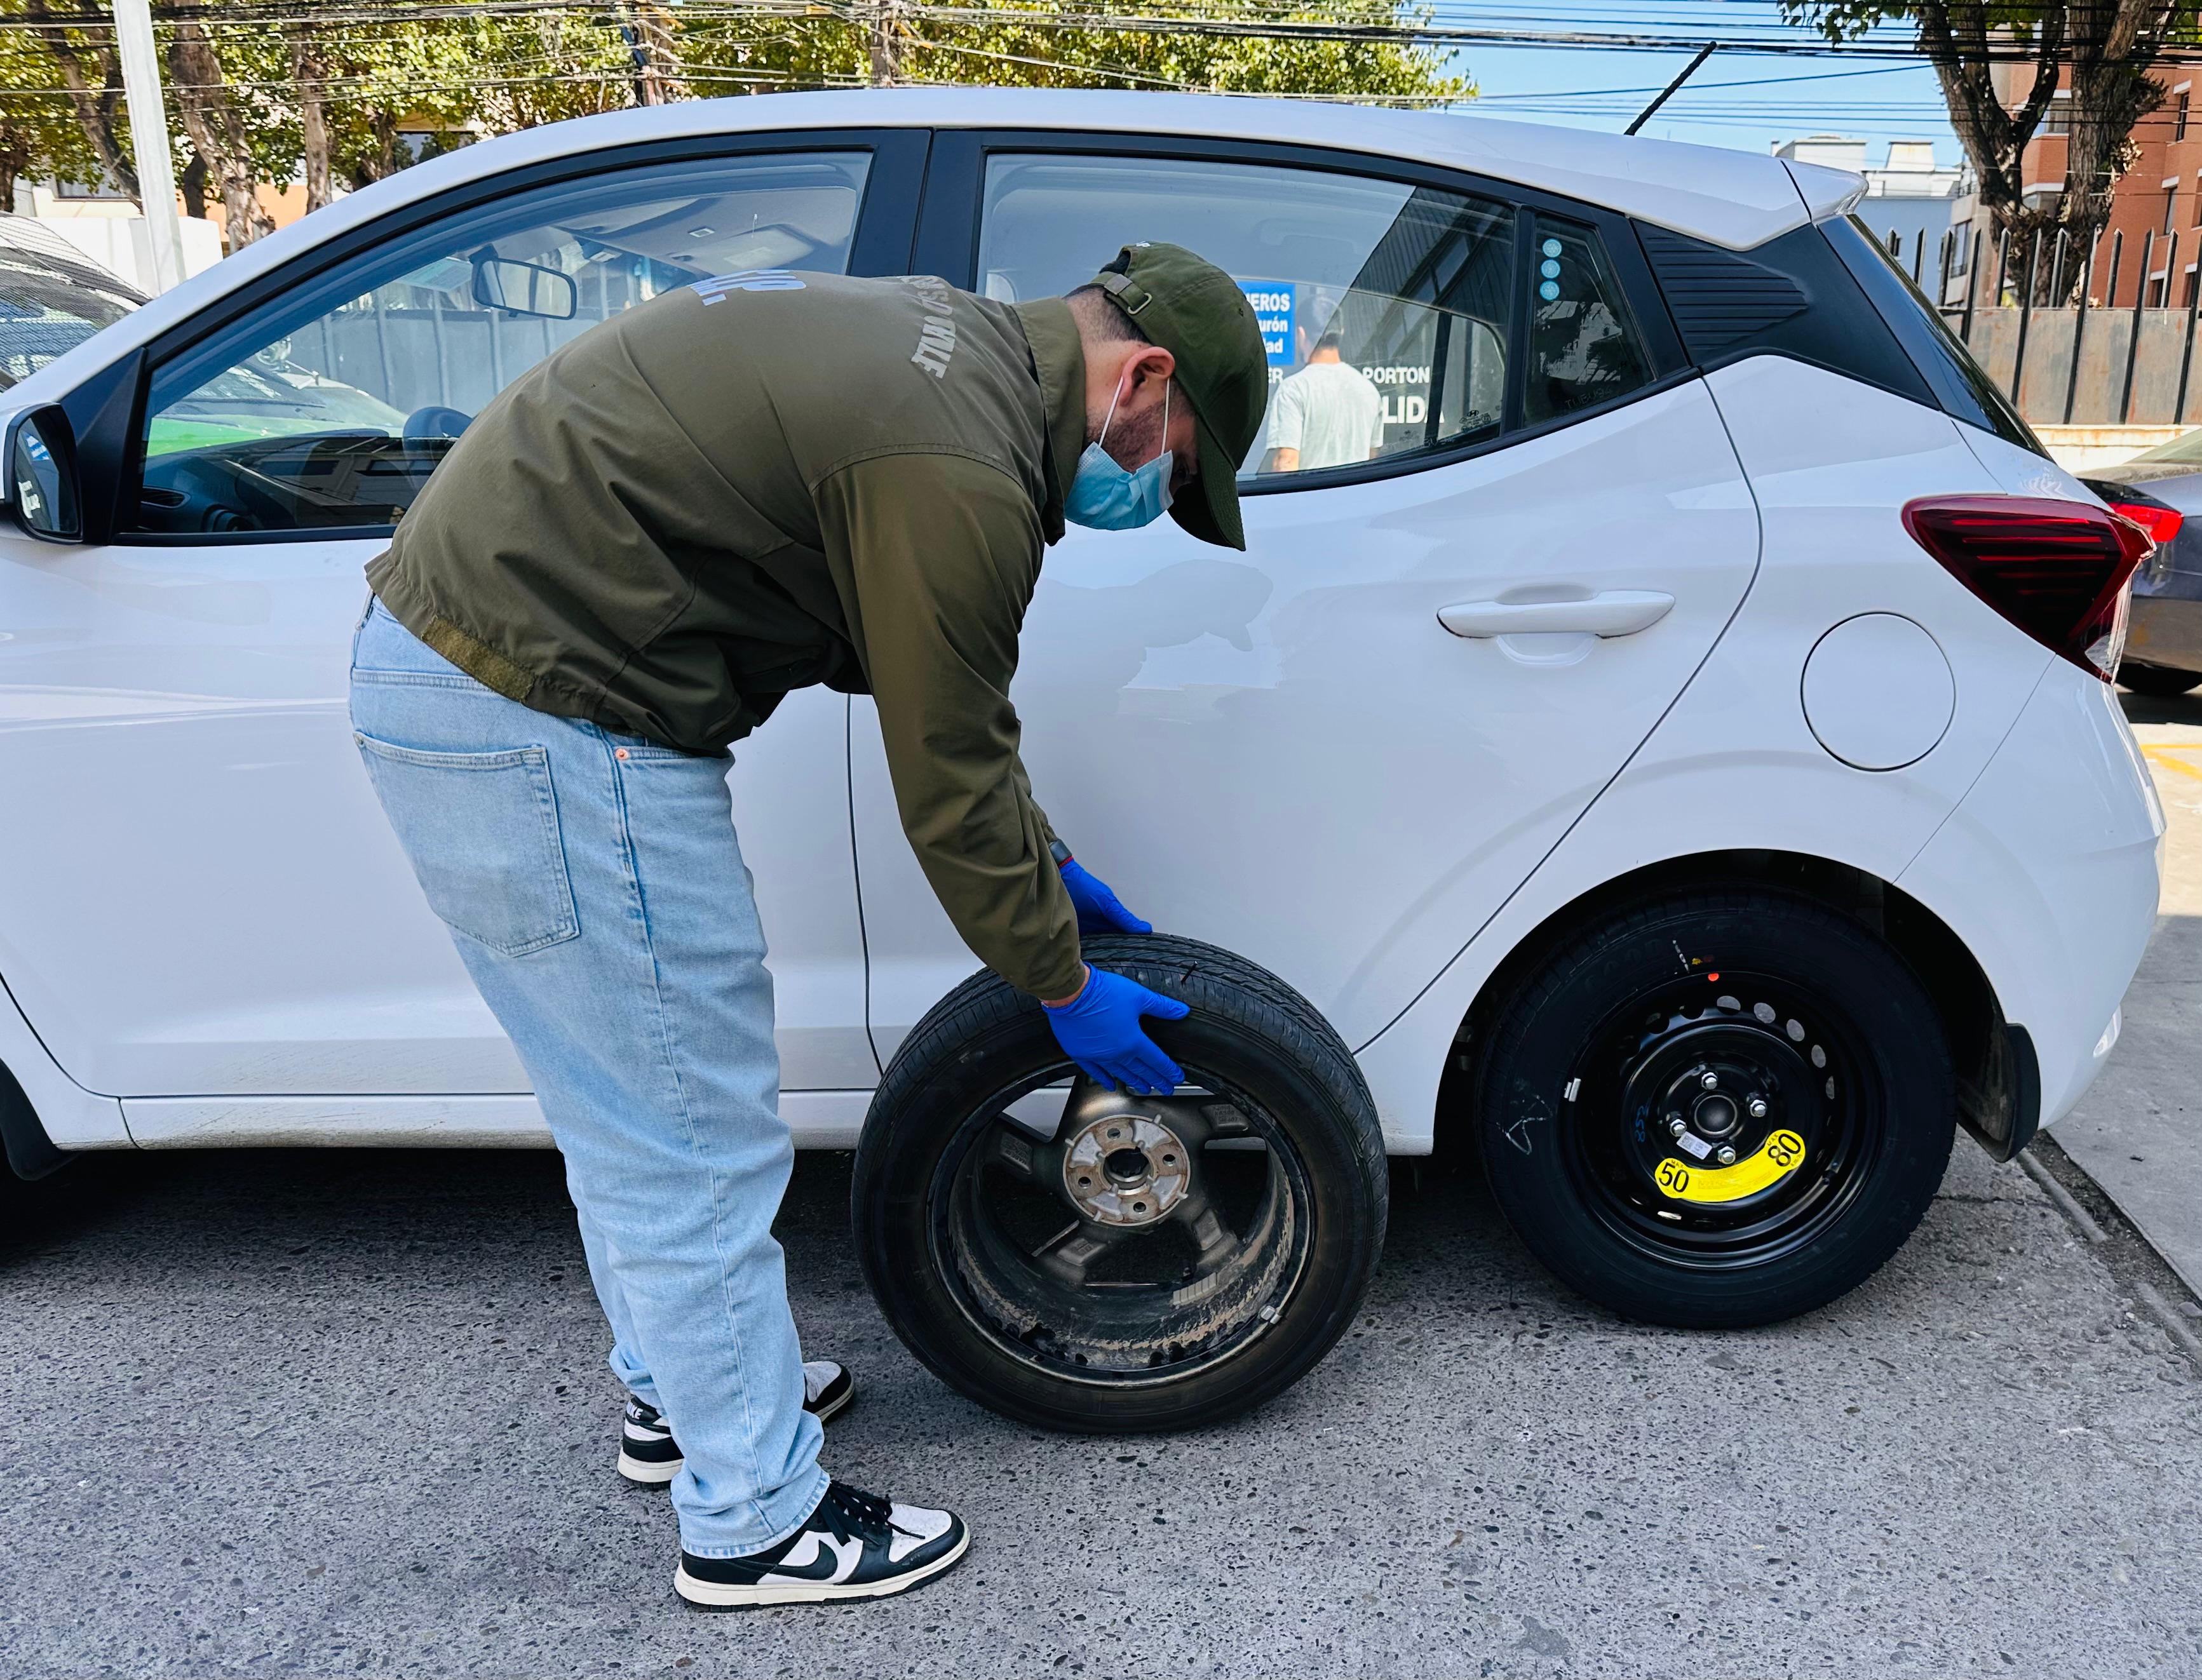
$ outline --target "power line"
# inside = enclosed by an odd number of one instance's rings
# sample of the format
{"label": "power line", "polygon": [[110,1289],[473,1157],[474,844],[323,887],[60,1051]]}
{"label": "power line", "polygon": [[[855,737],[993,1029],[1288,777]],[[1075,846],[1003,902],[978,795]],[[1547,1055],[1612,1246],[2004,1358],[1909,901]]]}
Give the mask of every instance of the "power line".
{"label": "power line", "polygon": [[[1171,0],[1149,0],[1141,11],[1114,13],[920,2],[899,11],[904,21],[1098,33],[1188,34],[1228,38],[1410,44],[1509,44],[1614,50],[1699,51],[1706,37],[1672,32],[1549,27],[1546,13],[1493,13],[1484,26],[1436,21],[1329,21],[1306,17],[1306,7],[1285,5],[1267,16],[1251,8],[1244,17],[1218,17],[1198,9],[1198,0],[1178,0],[1186,9],[1170,10]],[[163,13],[162,23],[197,22],[211,28],[234,29],[292,22],[340,26],[346,22],[447,22],[540,15],[580,15],[616,26],[616,15],[609,6],[559,0],[335,0],[301,11],[295,0],[226,0],[221,4],[180,4]],[[1917,59],[1923,56],[1916,39],[1828,41],[1784,24],[1723,27],[1720,38],[1752,53]],[[859,21],[852,0],[694,0],[680,8],[684,21],[739,21],[766,16]],[[36,18],[0,15],[0,29],[38,31],[59,26],[90,31],[110,29],[112,20],[96,11]],[[1998,56],[2031,60],[2022,46]],[[1752,30],[1774,30],[1761,38]]]}

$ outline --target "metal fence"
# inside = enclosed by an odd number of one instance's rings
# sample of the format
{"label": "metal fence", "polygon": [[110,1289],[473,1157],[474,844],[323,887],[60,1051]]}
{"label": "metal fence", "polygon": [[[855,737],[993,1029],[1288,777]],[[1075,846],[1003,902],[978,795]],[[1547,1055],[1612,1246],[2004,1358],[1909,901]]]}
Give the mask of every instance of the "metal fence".
{"label": "metal fence", "polygon": [[[2202,384],[2193,377],[2201,291],[2188,272],[2202,252],[2202,228],[2144,235],[2136,250],[2120,232],[2098,237],[2083,253],[2064,232],[2014,243],[2006,232],[1989,244],[1977,229],[1960,229],[1943,236],[1932,271],[1926,267],[1923,236],[1915,240],[1909,257],[1891,247],[1928,297],[1939,300],[1944,321],[2030,423],[2054,425],[2184,425],[2192,405],[2202,422]],[[2072,298],[2071,303],[2039,303],[2037,298]]]}

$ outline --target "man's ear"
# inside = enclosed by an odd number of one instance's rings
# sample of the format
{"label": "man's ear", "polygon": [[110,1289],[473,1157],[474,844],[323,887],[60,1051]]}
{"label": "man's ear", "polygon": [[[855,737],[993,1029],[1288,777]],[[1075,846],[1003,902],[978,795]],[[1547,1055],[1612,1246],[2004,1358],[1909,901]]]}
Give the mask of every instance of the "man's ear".
{"label": "man's ear", "polygon": [[1175,366],[1174,355],[1168,349],[1157,345],[1142,346],[1128,361],[1135,373],[1132,390],[1136,392],[1151,384],[1158,386],[1173,376]]}

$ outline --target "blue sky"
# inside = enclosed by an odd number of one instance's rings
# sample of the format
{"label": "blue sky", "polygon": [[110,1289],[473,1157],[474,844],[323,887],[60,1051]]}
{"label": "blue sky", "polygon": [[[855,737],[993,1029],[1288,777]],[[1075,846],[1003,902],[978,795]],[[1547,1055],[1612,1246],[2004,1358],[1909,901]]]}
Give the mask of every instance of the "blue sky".
{"label": "blue sky", "polygon": [[[1464,0],[1439,0],[1436,22],[1467,28],[1655,33],[1725,44],[1641,132],[1656,137],[1763,152],[1775,141],[1822,132],[1867,138],[1869,162],[1880,163],[1889,139],[1932,139],[1940,162],[1955,163],[1961,157],[1933,71],[1923,64],[1861,56],[1810,56],[1750,51],[1749,44],[1817,41],[1816,34],[1781,23],[1778,7],[1763,0],[1666,0],[1657,6],[1631,0],[1512,0],[1488,7]],[[1618,132],[1689,59],[1686,52],[1503,45],[1478,42],[1460,48],[1454,63],[1480,86],[1479,114]],[[1908,30],[1882,36],[1892,44],[1909,42]]]}

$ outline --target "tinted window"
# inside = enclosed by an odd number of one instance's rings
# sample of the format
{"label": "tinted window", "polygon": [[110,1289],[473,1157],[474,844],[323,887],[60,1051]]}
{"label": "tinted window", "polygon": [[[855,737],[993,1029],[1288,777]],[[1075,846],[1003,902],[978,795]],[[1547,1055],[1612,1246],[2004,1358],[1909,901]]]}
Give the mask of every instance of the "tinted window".
{"label": "tinted window", "polygon": [[1944,323],[1941,316],[1886,250],[1852,217],[1836,219],[1822,225],[1829,242],[1934,392],[1940,407],[1952,416],[2045,456],[2048,453],[2002,391],[1997,388]]}
{"label": "tinted window", "polygon": [[1605,402],[1650,383],[1651,360],[1627,304],[1625,295],[1594,232],[1587,227],[1540,216],[1536,219],[1528,303],[1530,330],[1524,406],[1525,419],[1533,425]]}
{"label": "tinted window", "polygon": [[600,176],[482,205],[387,245],[284,297],[215,339],[155,370],[148,407],[141,517],[148,529],[185,532],[361,526],[394,522],[474,414],[527,367],[590,327],[668,290],[748,270],[845,271],[868,167],[866,153],[845,152],[685,162]]}
{"label": "tinted window", "polygon": [[1247,475],[1318,470],[1497,435],[1503,422],[1516,218],[1512,207],[1472,196],[1312,169],[1153,158],[997,155],[988,161],[977,283],[986,295],[1010,302],[1062,294],[1084,284],[1126,244],[1147,239],[1185,244],[1233,275],[1254,305],[1269,354],[1271,399],[1263,430],[1241,468]]}

